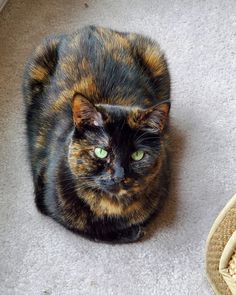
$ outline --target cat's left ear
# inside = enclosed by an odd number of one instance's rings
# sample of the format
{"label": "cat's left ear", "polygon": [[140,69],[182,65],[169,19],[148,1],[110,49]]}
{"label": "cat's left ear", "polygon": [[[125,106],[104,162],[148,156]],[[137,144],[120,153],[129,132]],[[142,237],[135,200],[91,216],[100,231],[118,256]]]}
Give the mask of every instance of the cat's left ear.
{"label": "cat's left ear", "polygon": [[101,114],[91,102],[83,96],[79,94],[76,94],[73,99],[72,104],[73,119],[76,126],[78,127],[82,125],[98,126],[102,126],[103,124],[102,116]]}
{"label": "cat's left ear", "polygon": [[162,133],[162,132],[167,124],[169,115],[170,107],[170,101],[166,101],[159,104],[144,110],[139,109],[131,113],[130,122],[133,126],[137,128],[141,126],[144,128],[155,132]]}

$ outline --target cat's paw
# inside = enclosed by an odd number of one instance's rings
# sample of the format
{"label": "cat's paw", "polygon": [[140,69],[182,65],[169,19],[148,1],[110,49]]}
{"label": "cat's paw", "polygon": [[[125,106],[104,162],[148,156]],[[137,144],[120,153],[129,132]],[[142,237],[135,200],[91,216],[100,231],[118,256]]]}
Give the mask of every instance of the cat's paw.
{"label": "cat's paw", "polygon": [[141,240],[144,236],[145,233],[143,227],[140,226],[140,225],[136,225],[126,229],[119,233],[118,240],[119,243],[130,243],[135,242]]}
{"label": "cat's paw", "polygon": [[106,233],[108,234],[99,237],[93,238],[93,241],[98,242],[103,242],[111,244],[112,244],[133,243],[142,239],[145,233],[143,229],[144,228],[139,225],[134,225],[134,226],[118,231],[114,232]]}

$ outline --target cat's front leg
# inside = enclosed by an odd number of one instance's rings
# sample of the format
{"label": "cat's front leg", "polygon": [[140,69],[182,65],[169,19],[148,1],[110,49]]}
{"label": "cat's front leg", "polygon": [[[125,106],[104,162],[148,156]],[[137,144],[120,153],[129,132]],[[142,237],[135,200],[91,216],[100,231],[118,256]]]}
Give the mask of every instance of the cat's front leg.
{"label": "cat's front leg", "polygon": [[139,241],[144,236],[144,232],[143,227],[142,227],[139,225],[134,225],[125,229],[115,231],[104,233],[101,235],[95,238],[95,241],[98,242],[105,242],[117,244],[126,243],[131,243]]}
{"label": "cat's front leg", "polygon": [[35,202],[37,207],[39,211],[43,214],[47,215],[47,209],[44,203],[44,198],[45,198],[44,194],[45,186],[44,180],[43,173],[42,173],[36,177],[34,177],[34,184]]}
{"label": "cat's front leg", "polygon": [[144,236],[144,232],[143,228],[139,225],[135,225],[131,227],[130,227],[119,232],[118,231],[117,239],[117,243],[130,243],[135,242],[139,240]]}

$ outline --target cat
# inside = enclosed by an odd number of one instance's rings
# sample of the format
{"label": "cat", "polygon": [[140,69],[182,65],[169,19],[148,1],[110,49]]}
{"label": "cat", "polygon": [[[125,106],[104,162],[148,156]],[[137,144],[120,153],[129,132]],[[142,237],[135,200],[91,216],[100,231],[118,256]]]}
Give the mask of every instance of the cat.
{"label": "cat", "polygon": [[66,228],[91,240],[114,243],[127,243],[142,240],[146,227],[154,217],[160,205],[161,200],[168,191],[169,173],[168,140],[170,101],[170,77],[166,60],[158,44],[149,38],[138,34],[120,32],[106,28],[93,26],[87,26],[71,34],[54,35],[47,38],[38,46],[26,65],[23,81],[23,93],[26,112],[26,127],[29,154],[35,191],[35,203],[40,212],[51,217]]}

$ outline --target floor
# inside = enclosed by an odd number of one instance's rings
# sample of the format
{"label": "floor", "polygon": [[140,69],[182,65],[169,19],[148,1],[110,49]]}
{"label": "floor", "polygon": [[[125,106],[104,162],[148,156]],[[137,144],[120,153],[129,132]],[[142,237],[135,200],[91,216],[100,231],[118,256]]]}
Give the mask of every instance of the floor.
{"label": "floor", "polygon": [[[236,2],[232,0],[201,0],[197,1],[179,0],[135,0],[124,1],[98,0],[9,0],[0,15],[0,144],[0,283],[1,295],[45,295],[142,294],[180,294],[213,294],[205,278],[204,265],[204,245],[211,225],[220,210],[236,190],[236,82]],[[172,126],[174,155],[171,194],[157,221],[157,229],[151,238],[142,243],[114,246],[90,242],[67,231],[50,219],[39,214],[34,206],[33,197],[33,189],[26,154],[26,142],[24,134],[24,116],[21,89],[22,72],[26,60],[30,53],[43,37],[54,32],[70,32],[87,24],[97,24],[114,28],[118,30],[141,32],[157,40],[165,51],[168,58],[172,79]]]}

